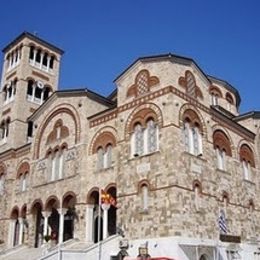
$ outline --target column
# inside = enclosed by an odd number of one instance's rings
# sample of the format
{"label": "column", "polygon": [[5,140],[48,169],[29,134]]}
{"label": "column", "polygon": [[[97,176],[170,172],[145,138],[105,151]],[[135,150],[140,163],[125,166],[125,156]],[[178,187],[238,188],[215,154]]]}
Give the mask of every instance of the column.
{"label": "column", "polygon": [[14,241],[14,234],[16,219],[11,219],[9,224],[9,228],[8,241],[8,247],[11,248],[13,247]]}
{"label": "column", "polygon": [[18,217],[19,225],[19,236],[18,245],[22,245],[23,241],[23,234],[24,226],[23,219],[21,216],[19,219]]}
{"label": "column", "polygon": [[59,239],[58,243],[61,244],[63,242],[64,228],[64,215],[66,214],[67,210],[68,209],[61,208],[58,210],[59,214]]}
{"label": "column", "polygon": [[32,87],[33,87],[32,96],[31,97],[31,101],[34,101],[36,88],[36,82],[35,82]]}
{"label": "column", "polygon": [[[42,214],[44,218],[44,222],[43,235],[44,238],[48,235],[48,219],[51,213],[52,212],[47,211],[43,211],[45,212],[42,212]],[[46,243],[46,240],[44,239],[44,243]]]}
{"label": "column", "polygon": [[102,204],[103,214],[103,239],[106,239],[108,236],[108,211],[110,207],[110,204],[106,203],[104,203]]}
{"label": "column", "polygon": [[41,97],[40,104],[44,103],[43,102],[44,94],[45,88],[41,89],[42,93],[41,91]]}
{"label": "column", "polygon": [[37,50],[35,48],[33,51],[33,60],[32,64],[35,65],[36,59]]}
{"label": "column", "polygon": [[85,219],[86,226],[85,233],[85,237],[87,242],[93,242],[93,217],[94,205],[90,204],[88,204],[87,206],[86,204]]}
{"label": "column", "polygon": [[12,89],[11,96],[11,100],[15,99],[14,98],[15,86],[16,88],[15,83],[13,80],[11,84]]}
{"label": "column", "polygon": [[47,71],[49,71],[50,67],[50,61],[51,57],[49,56],[47,56]]}
{"label": "column", "polygon": [[43,61],[44,54],[42,50],[41,52],[40,63],[40,69],[42,69]]}

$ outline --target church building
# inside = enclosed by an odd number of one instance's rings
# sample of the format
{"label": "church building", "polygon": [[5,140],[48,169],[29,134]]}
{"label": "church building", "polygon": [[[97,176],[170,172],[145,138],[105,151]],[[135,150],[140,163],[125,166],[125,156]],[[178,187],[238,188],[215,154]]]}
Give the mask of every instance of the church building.
{"label": "church building", "polygon": [[[206,74],[193,59],[169,53],[155,56],[140,57],[115,78],[115,90],[107,97],[86,88],[65,90],[59,89],[59,74],[63,50],[31,33],[24,32],[3,48],[4,59],[2,69],[0,100],[0,260],[27,252],[27,256],[32,252],[41,252],[40,256],[27,257],[23,259],[57,259],[58,254],[63,254],[62,259],[80,259],[115,259],[120,250],[118,244],[125,243],[129,257],[137,257],[140,245],[144,245],[152,257],[164,256],[177,260],[230,260],[234,259],[260,260],[260,177],[260,111],[251,111],[243,114],[239,114],[240,94],[229,82]],[[46,244],[51,244],[46,252],[41,253]]]}

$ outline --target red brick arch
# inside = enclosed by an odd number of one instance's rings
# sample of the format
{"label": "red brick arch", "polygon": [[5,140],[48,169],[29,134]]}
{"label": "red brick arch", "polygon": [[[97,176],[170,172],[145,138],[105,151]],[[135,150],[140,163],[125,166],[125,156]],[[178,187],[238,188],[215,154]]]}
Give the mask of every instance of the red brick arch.
{"label": "red brick arch", "polygon": [[212,94],[216,95],[221,98],[223,97],[223,95],[219,87],[215,86],[216,85],[211,85],[209,88],[209,92],[212,96]]}
{"label": "red brick arch", "polygon": [[228,91],[226,94],[226,99],[229,103],[233,105],[234,104],[234,100],[232,96]]}
{"label": "red brick arch", "polygon": [[100,134],[99,135],[96,139],[93,145],[92,152],[92,154],[96,153],[99,147],[102,147],[105,151],[106,146],[109,144],[111,144],[113,148],[114,147],[116,146],[116,139],[114,135],[110,132],[107,132],[107,131]]}
{"label": "red brick arch", "polygon": [[19,178],[19,176],[25,174],[25,173],[29,173],[30,171],[30,166],[28,162],[22,162],[19,167],[17,171],[17,178]]}
{"label": "red brick arch", "polygon": [[58,198],[56,197],[58,196],[53,195],[49,197],[46,201],[44,208],[46,210],[51,206],[55,204],[56,208],[60,208],[60,202]]}
{"label": "red brick arch", "polygon": [[11,211],[10,218],[13,219],[17,219],[19,216],[19,210],[18,206],[14,206]]}
{"label": "red brick arch", "polygon": [[142,125],[145,126],[146,123],[149,118],[153,118],[160,128],[161,127],[163,126],[163,118],[161,109],[156,105],[152,103],[147,103],[138,107],[132,111],[127,120],[125,128],[125,133],[126,139],[128,138],[130,134],[133,130],[134,125],[138,122]]}
{"label": "red brick arch", "polygon": [[143,83],[143,93],[145,93],[149,92],[152,87],[158,84],[159,84],[159,78],[155,76],[150,76],[150,74],[148,70],[144,69],[140,71],[139,71],[135,78],[135,83],[127,89],[127,97],[131,97],[132,96],[136,97],[140,95],[141,95],[138,90],[139,86],[139,80],[140,78],[144,78],[145,80]]}
{"label": "red brick arch", "polygon": [[137,192],[140,193],[142,189],[143,186],[147,186],[149,191],[151,189],[151,185],[148,179],[142,179],[144,180],[139,181],[137,187]]}
{"label": "red brick arch", "polygon": [[203,134],[203,135],[207,137],[207,128],[203,117],[199,110],[194,106],[188,103],[187,103],[182,106],[181,107],[179,111],[179,125],[182,129],[184,127],[185,119],[185,118],[190,120],[190,122],[194,124],[199,127],[199,128]]}
{"label": "red brick arch", "polygon": [[240,147],[239,153],[240,157],[240,161],[246,160],[244,161],[249,162],[252,167],[255,167],[255,163],[254,154],[251,148],[246,144],[242,144]]}
{"label": "red brick arch", "polygon": [[36,206],[36,205],[40,205],[40,206],[43,211],[43,203],[41,199],[35,199],[31,205],[30,212],[31,213],[33,213],[33,211]]}
{"label": "red brick arch", "polygon": [[86,199],[87,204],[95,204],[93,202],[93,198],[92,197],[93,193],[97,193],[99,197],[99,188],[98,187],[95,187],[91,188],[91,189],[88,193]]}
{"label": "red brick arch", "polygon": [[35,159],[39,158],[40,148],[43,135],[46,128],[53,118],[59,114],[64,113],[70,115],[74,123],[75,131],[75,144],[77,144],[80,140],[80,130],[81,132],[80,125],[80,119],[78,113],[74,107],[72,105],[68,104],[62,104],[55,107],[52,110],[45,118],[45,119],[40,127],[35,139],[34,150],[34,157]]}
{"label": "red brick arch", "polygon": [[224,132],[220,130],[215,130],[213,134],[213,143],[214,149],[219,148],[217,149],[224,150],[228,156],[232,156],[231,144],[230,141]]}

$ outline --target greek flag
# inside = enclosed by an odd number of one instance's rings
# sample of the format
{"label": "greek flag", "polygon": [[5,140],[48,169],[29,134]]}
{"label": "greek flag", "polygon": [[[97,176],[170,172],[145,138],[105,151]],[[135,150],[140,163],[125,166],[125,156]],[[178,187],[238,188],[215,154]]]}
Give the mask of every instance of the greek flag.
{"label": "greek flag", "polygon": [[226,234],[227,232],[227,227],[226,222],[225,213],[223,209],[220,210],[220,214],[219,216],[218,221],[220,232]]}

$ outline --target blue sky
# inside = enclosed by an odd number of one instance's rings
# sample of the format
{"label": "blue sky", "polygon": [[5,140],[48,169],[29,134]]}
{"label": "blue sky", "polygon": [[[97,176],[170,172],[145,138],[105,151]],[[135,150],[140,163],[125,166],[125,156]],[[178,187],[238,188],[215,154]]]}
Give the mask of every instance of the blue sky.
{"label": "blue sky", "polygon": [[[240,112],[251,110],[260,110],[260,84],[259,80],[260,72],[260,0],[220,0],[216,1],[200,0],[163,0],[159,1],[153,0],[98,0],[94,1],[86,0],[37,0],[26,0],[22,1],[12,0],[6,0],[1,2],[0,29],[0,47],[2,48],[11,40],[23,31],[37,32],[40,37],[55,44],[66,51],[62,61],[60,88],[66,88],[81,87],[85,86],[104,95],[109,94],[115,87],[113,80],[132,62],[137,58],[142,56],[172,52],[181,55],[193,58],[206,73],[226,80],[239,90],[242,99]],[[1,53],[1,61],[3,57]]]}

